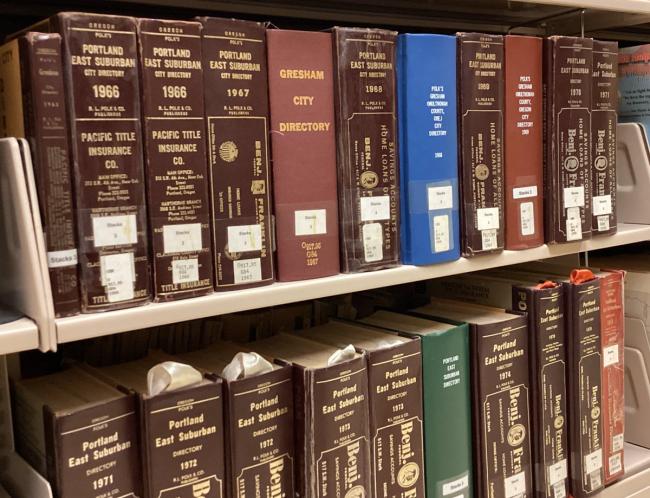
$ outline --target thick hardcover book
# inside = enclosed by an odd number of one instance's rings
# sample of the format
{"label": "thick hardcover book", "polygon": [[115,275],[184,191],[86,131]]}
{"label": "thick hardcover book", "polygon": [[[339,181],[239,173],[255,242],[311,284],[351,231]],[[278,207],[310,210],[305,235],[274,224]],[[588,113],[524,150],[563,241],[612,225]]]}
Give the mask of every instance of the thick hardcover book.
{"label": "thick hardcover book", "polygon": [[504,247],[504,166],[503,152],[504,130],[504,70],[503,66],[504,54],[503,36],[473,33],[459,33],[457,37],[458,49],[457,59],[460,139],[459,143],[460,155],[462,247],[463,256],[471,256],[482,253],[501,251]]}
{"label": "thick hardcover book", "polygon": [[601,346],[600,281],[589,270],[577,270],[572,273],[570,280],[563,282],[565,294],[565,326],[567,341],[567,390],[568,402],[571,493],[574,498],[582,498],[593,494],[604,486],[604,475],[601,388]]}
{"label": "thick hardcover book", "polygon": [[267,74],[265,25],[256,22],[214,18],[198,18],[203,26],[203,71],[208,140],[208,155],[212,203],[213,243],[216,291],[225,291],[269,284],[274,281],[273,237],[271,203],[272,196],[269,133],[269,107]]}
{"label": "thick hardcover book", "polygon": [[421,338],[423,403],[424,419],[426,496],[430,498],[442,498],[449,497],[468,498],[472,496],[472,440],[469,365],[469,336],[467,324],[449,324],[407,315],[380,310],[359,321],[403,334],[416,336]]}
{"label": "thick hardcover book", "polygon": [[[245,375],[235,379],[224,379],[226,449],[226,497],[245,498],[258,495],[261,488],[261,497],[294,497],[294,476],[295,448],[294,444],[293,371],[290,366],[273,365],[273,370]],[[206,371],[221,374],[238,351],[254,351],[254,344],[236,346],[218,341],[208,349],[195,351],[180,356],[181,360]]]}
{"label": "thick hardcover book", "polygon": [[368,397],[368,373],[365,356],[291,335],[281,334],[253,343],[255,351],[293,365],[296,453],[296,493],[301,498],[324,498],[332,496],[364,497],[371,496],[371,474]]}
{"label": "thick hardcover book", "polygon": [[378,498],[400,498],[404,496],[425,496],[424,480],[423,412],[422,403],[422,364],[420,340],[413,336],[408,337],[389,333],[385,330],[371,326],[337,320],[321,326],[300,332],[301,336],[344,349],[349,343],[367,356],[370,421],[370,436],[372,443],[372,453],[373,497]]}
{"label": "thick hardcover book", "polygon": [[619,76],[618,85],[619,94],[618,105],[618,117],[621,122],[633,122],[642,123],[647,137],[650,133],[650,95],[647,91],[650,81],[650,44],[619,48],[618,71]]}
{"label": "thick hardcover book", "polygon": [[211,245],[208,178],[206,156],[200,24],[188,22],[138,19],[139,60],[141,75],[141,87],[149,229],[151,234],[152,271],[155,300],[160,301],[203,295],[213,291],[213,264]]}
{"label": "thick hardcover book", "polygon": [[58,498],[104,498],[108,496],[118,496],[128,498],[142,498],[142,488],[136,398],[116,390],[80,369],[73,368],[63,372],[16,382],[14,386],[14,404],[16,448],[20,455],[50,481],[54,495]]}
{"label": "thick hardcover book", "polygon": [[592,170],[592,235],[615,233],[617,229],[616,206],[616,193],[617,187],[616,176],[618,85],[618,43],[613,41],[603,41],[593,40],[592,100],[591,118]]}
{"label": "thick hardcover book", "polygon": [[460,243],[456,88],[456,40],[454,36],[427,34],[403,34],[398,37],[397,63],[399,119],[400,195],[400,228],[401,240],[400,251],[403,263],[423,265],[454,260],[460,258]]}
{"label": "thick hardcover book", "polygon": [[2,102],[2,120],[0,124],[1,135],[27,139],[30,145],[46,245],[48,266],[55,313],[58,318],[79,313],[80,306],[78,271],[77,243],[74,217],[69,142],[64,86],[60,35],[53,33],[38,33],[30,32],[4,45],[0,50],[0,76],[2,80],[0,95]]}
{"label": "thick hardcover book", "polygon": [[610,484],[624,475],[625,380],[624,358],[625,338],[624,311],[624,279],[625,275],[623,271],[604,271],[599,273],[601,305],[600,313],[601,327],[602,361],[602,388],[603,448],[604,484]]}
{"label": "thick hardcover book", "polygon": [[507,313],[495,308],[438,299],[425,306],[412,310],[418,315],[469,323],[472,361],[471,372],[473,399],[474,463],[474,485],[477,498],[492,498],[532,496],[532,465],[530,436],[531,432],[529,405],[530,401],[528,364],[529,358],[527,320],[525,316]]}
{"label": "thick hardcover book", "polygon": [[92,312],[123,308],[149,302],[151,293],[143,159],[143,139],[141,125],[139,74],[137,58],[136,21],[130,17],[77,13],[61,13],[49,19],[51,30],[60,32],[63,40],[63,57],[71,142],[76,214],[79,243],[80,282],[82,312]]}
{"label": "thick hardcover book", "polygon": [[396,89],[395,72],[397,32],[375,29],[335,27],[333,31],[335,76],[335,101],[337,136],[341,266],[343,272],[365,271],[393,266],[399,264],[399,179],[397,145]]}
{"label": "thick hardcover book", "polygon": [[547,243],[558,243],[591,238],[591,104],[592,82],[592,40],[584,38],[553,36],[544,40],[544,137],[545,143],[544,156],[545,238]]}
{"label": "thick hardcover book", "polygon": [[543,135],[542,90],[542,38],[510,35],[505,37],[505,213],[505,249],[516,250],[536,247],[544,243],[543,220]]}
{"label": "thick hardcover book", "polygon": [[[201,382],[153,395],[148,392],[148,378],[150,369],[163,361],[175,359],[164,355],[152,355],[139,360],[100,368],[86,367],[88,371],[103,381],[121,390],[134,393],[139,403],[138,415],[140,421],[144,498],[191,498],[198,496],[209,498],[221,498],[225,496],[224,485],[224,436],[222,383],[220,379],[206,378]],[[170,387],[177,381],[170,372]]]}
{"label": "thick hardcover book", "polygon": [[275,207],[278,279],[284,281],[308,279],[332,275],[339,272],[339,248],[336,156],[333,87],[332,35],[327,33],[271,29],[267,31],[272,146],[273,150],[274,203]]}

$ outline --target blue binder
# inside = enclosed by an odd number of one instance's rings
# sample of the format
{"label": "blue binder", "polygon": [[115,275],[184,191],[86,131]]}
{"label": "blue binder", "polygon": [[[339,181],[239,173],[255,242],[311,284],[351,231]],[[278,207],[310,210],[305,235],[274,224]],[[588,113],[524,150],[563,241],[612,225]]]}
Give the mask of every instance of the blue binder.
{"label": "blue binder", "polygon": [[402,259],[405,264],[424,265],[454,260],[460,258],[457,128],[456,82],[456,40],[454,36],[427,34],[403,34],[398,37],[397,68],[401,196],[401,245]]}

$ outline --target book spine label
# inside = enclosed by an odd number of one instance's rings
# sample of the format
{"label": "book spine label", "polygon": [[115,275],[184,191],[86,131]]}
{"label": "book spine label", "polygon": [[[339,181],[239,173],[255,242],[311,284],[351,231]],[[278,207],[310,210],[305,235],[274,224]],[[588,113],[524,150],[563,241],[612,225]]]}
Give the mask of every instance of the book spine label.
{"label": "book spine label", "polygon": [[25,137],[30,144],[38,193],[40,200],[50,279],[55,312],[57,317],[71,316],[80,312],[77,245],[74,217],[68,128],[62,64],[61,39],[58,34],[29,33],[19,39],[23,88],[23,105]]}
{"label": "book spine label", "polygon": [[151,237],[153,280],[156,301],[165,301],[183,297],[192,297],[212,292],[213,282],[208,186],[206,157],[200,24],[196,23],[142,19],[138,21],[145,159],[149,223]]}
{"label": "book spine label", "polygon": [[522,316],[503,324],[474,326],[476,366],[473,373],[480,409],[474,416],[478,418],[476,426],[479,430],[479,444],[475,456],[475,465],[481,467],[477,484],[478,493],[480,498],[492,498],[530,496],[532,489],[530,434],[529,383],[528,365],[529,357],[526,318]]}
{"label": "book spine label", "polygon": [[542,183],[543,172],[542,111],[542,38],[515,36],[505,36],[505,195],[506,249],[524,249],[542,245],[544,240],[543,226]]}
{"label": "book spine label", "polygon": [[147,496],[162,498],[193,498],[197,496],[209,498],[223,498],[224,494],[224,454],[223,405],[222,386],[221,382],[211,382],[204,385],[147,398],[143,401],[144,433],[143,449],[147,474],[145,484]]}
{"label": "book spine label", "polygon": [[617,230],[616,209],[616,165],[617,143],[616,139],[618,96],[618,43],[593,40],[592,102],[591,123],[592,163],[592,231],[594,235],[604,233],[613,233]]}
{"label": "book spine label", "polygon": [[499,35],[460,33],[458,37],[458,64],[460,111],[460,137],[461,183],[463,218],[463,255],[471,256],[477,253],[498,251],[504,248],[504,181],[503,158],[503,109],[504,83],[503,60],[504,56],[503,37]]}
{"label": "book spine label", "polygon": [[82,311],[87,312],[123,308],[150,300],[150,275],[144,179],[139,82],[135,20],[129,17],[68,13],[55,16],[63,39],[64,61],[75,185],[77,225],[79,236],[79,256]]}
{"label": "book spine label", "polygon": [[571,494],[576,498],[587,497],[603,487],[604,477],[604,467],[602,441],[601,363],[600,283],[597,279],[581,284],[566,284],[566,317],[568,341],[569,347],[567,353],[568,363],[567,392],[569,403],[569,437],[571,484]]}
{"label": "book spine label", "polygon": [[271,199],[272,192],[270,164],[269,129],[269,112],[265,28],[262,23],[201,17],[203,28],[203,67],[205,94],[205,110],[208,128],[208,150],[212,199],[212,210],[216,280],[216,290],[224,291],[268,284],[274,281]]}
{"label": "book spine label", "polygon": [[397,33],[378,29],[335,28],[333,32],[335,48],[336,83],[335,88],[337,120],[338,166],[341,259],[342,271],[353,272],[392,266],[399,263],[399,181],[397,161],[397,138],[395,60]]}
{"label": "book spine label", "polygon": [[81,496],[92,498],[103,498],[107,496],[117,496],[129,498],[138,498],[142,496],[140,454],[138,442],[136,404],[134,396],[126,396],[61,416],[52,415],[55,424],[54,441],[54,464],[57,476],[47,476],[56,483],[56,496],[60,498],[75,498]]}
{"label": "book spine label", "polygon": [[458,165],[456,83],[456,40],[454,36],[438,35],[415,35],[403,34],[398,37],[398,78],[400,183],[402,191],[400,198],[400,229],[401,237],[400,252],[402,261],[407,264],[428,264],[454,260],[460,256],[460,240],[458,191]]}
{"label": "book spine label", "polygon": [[625,387],[624,355],[625,339],[623,304],[623,273],[618,271],[604,272],[600,279],[601,311],[602,357],[603,441],[605,477],[605,484],[609,484],[624,475],[624,457]]}
{"label": "book spine label", "polygon": [[413,340],[400,346],[368,353],[368,369],[370,404],[370,434],[372,442],[373,486],[375,498],[400,498],[404,496],[425,497],[424,478],[423,418],[422,399],[422,360],[419,340]]}
{"label": "book spine label", "polygon": [[545,185],[545,223],[546,241],[552,243],[574,241],[591,237],[591,141],[592,39],[564,37],[553,37],[545,40],[545,80],[544,89],[546,113]]}
{"label": "book spine label", "polygon": [[535,290],[528,287],[513,287],[513,306],[516,310],[528,313],[529,332],[531,356],[530,365],[531,408],[534,436],[531,442],[533,449],[535,494],[536,498],[554,498],[558,496],[566,496],[568,492],[568,449],[565,375],[566,355],[564,324],[564,295],[561,287],[542,290]]}
{"label": "book spine label", "polygon": [[[278,268],[278,278],[283,281],[308,279],[337,274],[339,269],[338,211],[334,119],[332,38],[330,33],[279,30],[267,30],[273,164]],[[369,236],[377,235],[371,226]]]}
{"label": "book spine label", "polygon": [[293,384],[291,367],[286,366],[269,373],[227,383],[227,416],[229,456],[229,467],[228,496],[235,498],[246,498],[259,495],[259,490],[263,490],[261,496],[270,498],[283,496],[294,497],[294,467],[295,457],[293,411]]}
{"label": "book spine label", "polygon": [[309,422],[311,432],[306,435],[306,443],[309,447],[306,451],[308,457],[304,463],[307,467],[298,470],[305,476],[306,485],[302,495],[317,498],[324,498],[332,496],[372,496],[369,431],[368,422],[369,413],[368,402],[368,375],[365,356],[342,364],[314,371],[310,379],[312,399],[305,401],[313,407],[312,418]]}

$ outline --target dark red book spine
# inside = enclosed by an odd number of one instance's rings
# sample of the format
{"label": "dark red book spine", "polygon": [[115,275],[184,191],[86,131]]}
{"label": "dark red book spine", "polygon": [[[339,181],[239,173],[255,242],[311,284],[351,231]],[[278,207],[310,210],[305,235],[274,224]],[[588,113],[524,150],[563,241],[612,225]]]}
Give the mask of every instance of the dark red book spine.
{"label": "dark red book spine", "polygon": [[505,43],[505,189],[506,249],[515,250],[536,247],[544,243],[543,222],[543,161],[543,145],[542,136],[543,126],[542,103],[542,38],[519,36],[505,36]]}
{"label": "dark red book spine", "polygon": [[336,155],[334,120],[332,38],[330,33],[272,29],[267,31],[270,103],[277,247],[278,279],[284,281],[307,279],[327,276],[339,273],[339,254]]}

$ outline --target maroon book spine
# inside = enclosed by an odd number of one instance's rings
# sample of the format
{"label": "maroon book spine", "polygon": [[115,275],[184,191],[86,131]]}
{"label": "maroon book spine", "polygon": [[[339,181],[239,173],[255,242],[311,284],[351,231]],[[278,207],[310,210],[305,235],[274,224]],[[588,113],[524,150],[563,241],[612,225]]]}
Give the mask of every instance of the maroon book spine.
{"label": "maroon book spine", "polygon": [[615,233],[617,229],[616,206],[616,192],[617,188],[616,175],[618,87],[618,43],[611,41],[603,41],[593,40],[592,104],[591,116],[592,172],[592,235]]}
{"label": "maroon book spine", "polygon": [[63,40],[64,70],[68,107],[79,245],[80,279],[82,312],[94,312],[129,307],[150,301],[151,291],[143,160],[139,78],[137,55],[136,20],[130,17],[75,13],[61,13],[51,19],[54,28],[60,32]]}
{"label": "maroon book spine", "polygon": [[543,146],[542,135],[543,127],[542,104],[542,38],[509,35],[505,37],[505,151],[505,227],[506,249],[513,250],[525,249],[539,246],[544,243],[543,220],[543,160]]}
{"label": "maroon book spine", "polygon": [[265,27],[263,23],[217,18],[200,18],[203,28],[203,67],[205,96],[205,109],[208,131],[208,155],[211,187],[215,282],[217,291],[225,291],[271,284],[274,280],[271,201],[272,196],[269,141],[269,113]]}
{"label": "maroon book spine", "polygon": [[278,280],[289,281],[329,276],[339,272],[339,251],[336,158],[334,119],[332,38],[329,33],[274,29],[267,31],[272,144],[278,269]]}
{"label": "maroon book spine", "polygon": [[30,143],[38,194],[40,201],[51,287],[55,313],[57,317],[71,316],[80,312],[77,243],[75,226],[68,129],[62,65],[61,39],[59,34],[28,33],[19,39],[23,93],[25,137]]}
{"label": "maroon book spine", "polygon": [[145,160],[149,223],[151,241],[153,284],[156,301],[164,301],[207,294],[213,291],[208,182],[206,157],[201,46],[201,27],[200,23],[140,19],[138,23]]}

